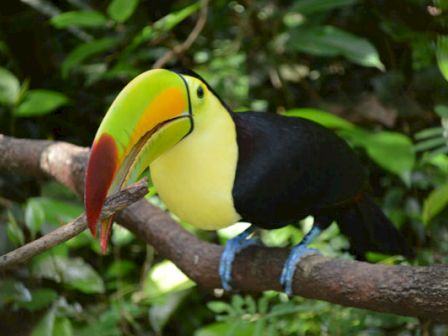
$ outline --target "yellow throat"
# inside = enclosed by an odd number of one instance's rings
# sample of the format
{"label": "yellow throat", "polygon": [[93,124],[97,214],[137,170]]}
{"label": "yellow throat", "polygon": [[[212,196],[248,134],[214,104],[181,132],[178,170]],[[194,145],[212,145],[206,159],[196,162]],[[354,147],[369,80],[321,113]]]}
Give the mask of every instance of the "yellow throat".
{"label": "yellow throat", "polygon": [[150,169],[154,184],[161,198],[170,210],[182,220],[196,227],[206,230],[216,230],[233,224],[241,218],[235,209],[232,194],[238,157],[235,125],[231,117],[216,97],[208,91],[209,99],[205,100],[204,105],[194,117],[194,131],[170,150],[162,155],[151,164]]}

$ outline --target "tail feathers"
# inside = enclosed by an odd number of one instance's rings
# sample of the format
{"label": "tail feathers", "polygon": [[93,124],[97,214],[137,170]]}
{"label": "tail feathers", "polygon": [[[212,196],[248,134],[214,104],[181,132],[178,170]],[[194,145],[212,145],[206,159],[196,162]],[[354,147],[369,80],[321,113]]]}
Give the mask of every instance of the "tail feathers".
{"label": "tail feathers", "polygon": [[352,251],[357,257],[363,257],[367,251],[389,254],[399,254],[411,259],[414,258],[414,253],[400,233],[385,215],[380,208],[367,194],[353,206],[345,209],[339,213],[338,224],[342,233],[349,237]]}

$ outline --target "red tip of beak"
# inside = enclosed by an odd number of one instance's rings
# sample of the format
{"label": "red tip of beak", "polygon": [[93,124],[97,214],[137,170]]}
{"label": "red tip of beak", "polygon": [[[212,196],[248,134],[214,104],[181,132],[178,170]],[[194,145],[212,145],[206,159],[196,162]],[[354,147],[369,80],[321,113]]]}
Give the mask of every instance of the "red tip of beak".
{"label": "red tip of beak", "polygon": [[109,189],[115,175],[118,162],[118,153],[115,141],[111,135],[104,134],[93,144],[88,163],[85,185],[85,195],[84,199],[88,226],[94,237],[96,234],[96,226],[105,200]]}

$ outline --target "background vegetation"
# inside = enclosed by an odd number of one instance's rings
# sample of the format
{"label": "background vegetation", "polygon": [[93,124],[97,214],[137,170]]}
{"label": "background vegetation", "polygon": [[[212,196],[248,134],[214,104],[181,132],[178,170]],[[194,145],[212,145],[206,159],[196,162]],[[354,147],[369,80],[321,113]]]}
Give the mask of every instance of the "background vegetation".
{"label": "background vegetation", "polygon": [[[448,30],[448,2],[444,0],[241,0],[237,1],[135,0],[14,0],[0,2],[0,133],[19,137],[63,140],[88,147],[108,106],[127,81],[155,65],[191,68],[202,74],[230,105],[237,110],[250,109],[310,118],[334,129],[355,147],[370,172],[372,192],[417,251],[416,266],[448,262]],[[0,277],[0,335],[194,335],[198,336],[243,335],[447,335],[448,327],[414,319],[376,313],[297,298],[290,301],[282,294],[271,292],[255,297],[206,292],[187,279],[173,264],[160,258],[150,246],[146,246],[121,227],[114,226],[111,251],[104,257],[100,255],[98,243],[86,232],[68,242],[32,259],[30,263]],[[38,181],[22,176],[2,174],[0,178],[0,255],[48,232],[82,212],[82,203],[60,185],[50,181]],[[319,238],[316,246],[326,255],[350,259],[347,241],[334,225]],[[267,245],[285,246],[298,242],[303,234],[300,229],[287,228],[264,234]],[[237,226],[217,233],[196,232],[205,239],[222,243],[242,228]],[[371,254],[367,260],[391,264],[405,262],[401,258]],[[161,203],[153,193],[147,197],[152,202]],[[302,222],[304,230],[309,228],[311,219]]]}

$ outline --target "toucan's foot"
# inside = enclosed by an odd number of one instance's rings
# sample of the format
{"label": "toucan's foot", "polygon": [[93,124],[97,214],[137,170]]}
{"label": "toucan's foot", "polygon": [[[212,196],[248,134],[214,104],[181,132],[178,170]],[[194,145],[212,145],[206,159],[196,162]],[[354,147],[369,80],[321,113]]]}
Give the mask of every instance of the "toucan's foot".
{"label": "toucan's foot", "polygon": [[232,289],[231,285],[232,279],[232,267],[235,256],[244,249],[250,246],[260,244],[259,239],[249,239],[248,237],[255,231],[255,227],[251,226],[239,235],[232,239],[227,242],[225,246],[224,251],[221,256],[219,270],[222,286],[224,290],[230,292]]}
{"label": "toucan's foot", "polygon": [[317,249],[313,249],[309,248],[305,245],[299,244],[292,249],[286,261],[281,274],[280,281],[285,293],[290,297],[292,296],[293,292],[293,279],[297,264],[299,263],[302,257],[314,254],[321,254]]}

